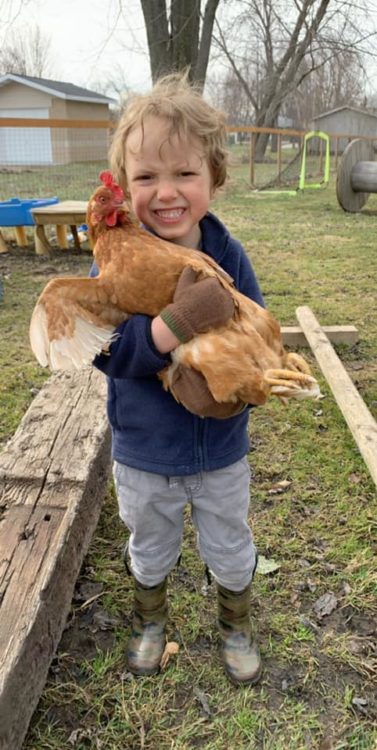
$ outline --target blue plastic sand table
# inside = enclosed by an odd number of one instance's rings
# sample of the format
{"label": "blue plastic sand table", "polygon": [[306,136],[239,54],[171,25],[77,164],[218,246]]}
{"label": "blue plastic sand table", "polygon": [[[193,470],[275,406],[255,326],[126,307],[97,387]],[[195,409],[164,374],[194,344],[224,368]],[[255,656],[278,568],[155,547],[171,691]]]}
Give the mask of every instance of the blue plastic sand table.
{"label": "blue plastic sand table", "polygon": [[0,202],[0,227],[31,226],[36,225],[31,212],[31,209],[55,204],[59,202],[59,200],[56,196],[51,198],[39,199],[25,199],[13,198],[8,201]]}

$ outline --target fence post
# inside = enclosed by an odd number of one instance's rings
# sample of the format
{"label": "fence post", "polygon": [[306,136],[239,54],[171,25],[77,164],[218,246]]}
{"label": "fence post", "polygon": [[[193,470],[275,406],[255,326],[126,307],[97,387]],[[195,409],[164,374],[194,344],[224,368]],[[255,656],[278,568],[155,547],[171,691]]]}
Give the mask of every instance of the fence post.
{"label": "fence post", "polygon": [[255,160],[256,138],[256,133],[252,131],[250,142],[250,183],[251,187],[255,187]]}
{"label": "fence post", "polygon": [[281,183],[281,178],[282,156],[282,138],[280,132],[277,136],[277,161],[278,173],[277,180],[279,186]]}

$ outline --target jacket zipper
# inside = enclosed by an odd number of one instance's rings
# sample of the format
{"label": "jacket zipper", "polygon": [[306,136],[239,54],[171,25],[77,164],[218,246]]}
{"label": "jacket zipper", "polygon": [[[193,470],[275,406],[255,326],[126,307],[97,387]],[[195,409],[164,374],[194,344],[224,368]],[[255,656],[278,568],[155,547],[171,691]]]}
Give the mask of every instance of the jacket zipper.
{"label": "jacket zipper", "polygon": [[196,437],[196,458],[201,470],[204,466],[204,460],[203,441],[205,425],[205,420],[199,417],[194,417],[196,424],[196,431],[195,429]]}

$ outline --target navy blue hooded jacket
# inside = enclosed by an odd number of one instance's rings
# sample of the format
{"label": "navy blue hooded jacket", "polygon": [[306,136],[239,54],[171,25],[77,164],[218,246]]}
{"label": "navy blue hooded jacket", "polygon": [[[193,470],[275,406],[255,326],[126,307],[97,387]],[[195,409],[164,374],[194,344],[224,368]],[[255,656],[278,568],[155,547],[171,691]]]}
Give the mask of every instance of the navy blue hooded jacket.
{"label": "navy blue hooded jacket", "polygon": [[[231,464],[243,457],[249,451],[248,424],[249,409],[236,416],[221,420],[197,417],[176,402],[171,394],[164,391],[157,373],[168,365],[171,360],[169,354],[161,354],[154,345],[151,334],[151,317],[137,314],[116,328],[119,336],[111,346],[110,355],[101,354],[95,357],[94,365],[108,376],[108,415],[112,430],[113,441],[112,448],[113,458],[120,463],[149,472],[171,476],[195,474],[203,470],[216,470]],[[229,273],[238,289],[258,303],[265,305],[251,264],[241,244],[231,236],[223,224],[212,213],[207,213],[200,223],[202,237],[201,250],[210,256]],[[90,276],[97,275],[98,270],[94,263]]]}

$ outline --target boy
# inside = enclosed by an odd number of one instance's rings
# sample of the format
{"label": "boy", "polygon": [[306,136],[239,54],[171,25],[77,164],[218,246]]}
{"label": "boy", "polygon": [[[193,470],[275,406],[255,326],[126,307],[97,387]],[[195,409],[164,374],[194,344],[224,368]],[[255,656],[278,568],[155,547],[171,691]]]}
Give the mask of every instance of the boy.
{"label": "boy", "polygon": [[[246,456],[248,449],[248,410],[237,405],[224,413],[212,399],[199,373],[180,371],[180,387],[204,404],[202,413],[212,415],[202,419],[188,411],[164,390],[156,375],[170,361],[170,352],[199,332],[226,322],[233,313],[233,302],[215,278],[196,282],[183,272],[173,302],[154,319],[136,314],[117,328],[119,336],[108,353],[96,357],[94,364],[108,376],[108,411],[113,434],[114,477],[121,518],[130,531],[129,550],[135,589],[133,627],[127,650],[128,669],[136,675],[156,674],[164,648],[167,617],[167,576],[178,560],[183,530],[183,512],[187,501],[191,504],[192,519],[198,533],[198,548],[217,583],[222,654],[226,673],[235,684],[254,684],[261,676],[261,661],[257,645],[253,642],[250,623],[250,587],[256,564],[256,552],[248,522],[250,470]],[[254,272],[243,248],[208,209],[217,189],[224,184],[226,173],[225,128],[222,115],[207,104],[182,75],[171,75],[159,80],[150,93],[134,98],[121,118],[110,151],[111,170],[125,192],[139,221],[152,233],[185,247],[198,248],[215,259],[232,277],[238,289],[263,306],[263,301]]]}

